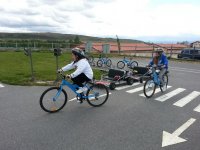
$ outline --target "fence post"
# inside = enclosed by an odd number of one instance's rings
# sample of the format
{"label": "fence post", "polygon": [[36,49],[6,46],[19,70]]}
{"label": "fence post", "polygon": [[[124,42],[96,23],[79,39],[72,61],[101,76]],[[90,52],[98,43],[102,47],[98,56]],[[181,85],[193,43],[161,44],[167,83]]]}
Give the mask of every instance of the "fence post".
{"label": "fence post", "polygon": [[25,48],[24,49],[24,53],[27,57],[28,55],[30,59],[31,71],[31,75],[32,73],[31,77],[31,81],[34,81],[34,77],[33,68],[32,58],[32,54],[31,49],[27,48],[29,49]]}
{"label": "fence post", "polygon": [[154,46],[153,44],[152,56],[153,59],[153,52],[155,47]]}

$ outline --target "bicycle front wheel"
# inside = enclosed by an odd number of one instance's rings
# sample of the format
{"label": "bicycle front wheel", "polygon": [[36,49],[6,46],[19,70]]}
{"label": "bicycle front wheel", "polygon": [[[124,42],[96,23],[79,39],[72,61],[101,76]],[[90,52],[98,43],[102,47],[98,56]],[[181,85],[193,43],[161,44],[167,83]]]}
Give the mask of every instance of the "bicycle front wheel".
{"label": "bicycle front wheel", "polygon": [[138,62],[136,61],[132,61],[130,65],[129,66],[132,70],[133,68],[138,66]]}
{"label": "bicycle front wheel", "polygon": [[107,67],[111,67],[112,63],[113,62],[109,59],[107,59],[106,63]]}
{"label": "bicycle front wheel", "polygon": [[54,113],[59,111],[66,105],[68,97],[67,98],[67,94],[65,90],[63,88],[60,92],[60,88],[58,87],[53,87],[49,88],[43,92],[40,98],[40,105],[43,110],[50,113]]}
{"label": "bicycle front wheel", "polygon": [[149,98],[153,96],[155,92],[156,86],[155,82],[151,79],[149,79],[145,82],[143,90],[144,94],[147,98]]}
{"label": "bicycle front wheel", "polygon": [[107,100],[109,96],[109,92],[107,87],[105,85],[101,84],[95,84],[91,86],[88,90],[86,94],[87,98],[87,102],[92,106],[97,107],[103,105]]}

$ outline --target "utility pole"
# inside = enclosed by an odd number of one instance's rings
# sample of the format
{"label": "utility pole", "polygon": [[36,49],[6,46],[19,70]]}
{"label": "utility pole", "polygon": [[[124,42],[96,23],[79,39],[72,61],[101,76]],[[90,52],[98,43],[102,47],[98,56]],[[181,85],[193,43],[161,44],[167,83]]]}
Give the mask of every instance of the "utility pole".
{"label": "utility pole", "polygon": [[120,42],[118,36],[116,34],[117,40],[117,41],[119,53],[119,55],[121,51]]}

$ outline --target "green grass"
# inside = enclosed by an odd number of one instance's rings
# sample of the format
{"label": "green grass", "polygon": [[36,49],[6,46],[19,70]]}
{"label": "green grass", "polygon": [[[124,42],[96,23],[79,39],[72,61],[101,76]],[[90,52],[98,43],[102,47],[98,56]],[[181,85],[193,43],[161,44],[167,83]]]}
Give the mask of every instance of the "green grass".
{"label": "green grass", "polygon": [[[34,52],[33,51],[32,56],[34,75],[35,80],[31,82],[31,68],[30,61],[29,57],[25,56],[23,52],[24,51],[13,52],[9,52],[3,51],[5,52],[0,52],[0,82],[8,84],[17,85],[36,85],[36,81],[54,81],[56,78],[56,59],[52,52]],[[71,54],[69,53],[63,53],[58,59],[58,66],[61,67],[71,62]],[[100,79],[101,73],[99,70],[92,70],[94,71],[94,75],[96,79]]]}

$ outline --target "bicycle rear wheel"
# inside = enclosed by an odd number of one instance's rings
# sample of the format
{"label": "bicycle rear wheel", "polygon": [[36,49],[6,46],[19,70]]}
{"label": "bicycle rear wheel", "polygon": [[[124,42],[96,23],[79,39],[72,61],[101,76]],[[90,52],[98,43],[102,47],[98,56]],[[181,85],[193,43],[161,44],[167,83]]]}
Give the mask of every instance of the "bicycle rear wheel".
{"label": "bicycle rear wheel", "polygon": [[98,107],[104,104],[107,100],[109,96],[109,92],[107,87],[105,85],[101,84],[95,84],[91,86],[88,90],[86,94],[86,95],[88,98],[86,99],[87,101],[91,106]]}
{"label": "bicycle rear wheel", "polygon": [[88,60],[90,64],[92,64],[94,60],[94,57],[92,56],[88,56]]}
{"label": "bicycle rear wheel", "polygon": [[103,65],[103,61],[102,60],[98,60],[97,63],[97,64],[98,67],[102,67]]}
{"label": "bicycle rear wheel", "polygon": [[163,76],[164,85],[162,87],[160,84],[160,88],[161,92],[162,92],[166,91],[168,83],[168,76],[169,75],[165,74]]}
{"label": "bicycle rear wheel", "polygon": [[145,82],[143,90],[144,94],[147,98],[149,98],[153,96],[155,92],[156,86],[155,82],[151,79],[149,79]]}
{"label": "bicycle rear wheel", "polygon": [[125,67],[125,63],[123,61],[119,61],[117,64],[117,68],[122,69]]}
{"label": "bicycle rear wheel", "polygon": [[43,110],[50,113],[54,113],[59,111],[66,105],[68,97],[67,98],[67,94],[65,90],[63,88],[59,95],[57,95],[60,89],[59,87],[52,87],[50,88],[49,88],[43,92],[40,98],[40,105]]}

